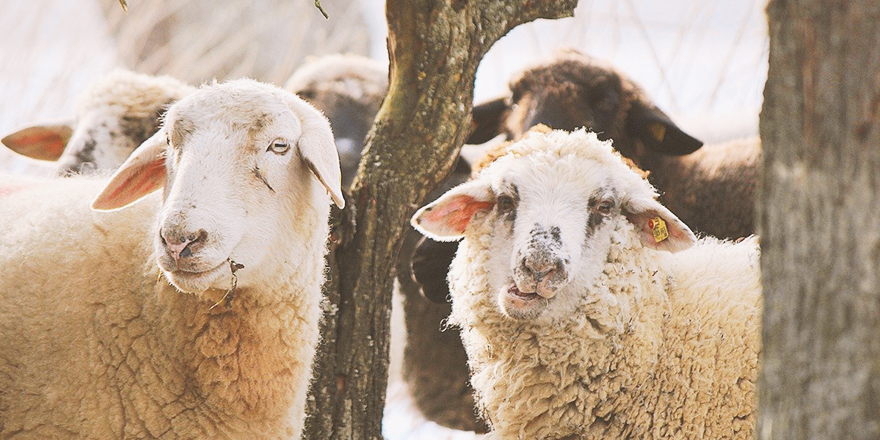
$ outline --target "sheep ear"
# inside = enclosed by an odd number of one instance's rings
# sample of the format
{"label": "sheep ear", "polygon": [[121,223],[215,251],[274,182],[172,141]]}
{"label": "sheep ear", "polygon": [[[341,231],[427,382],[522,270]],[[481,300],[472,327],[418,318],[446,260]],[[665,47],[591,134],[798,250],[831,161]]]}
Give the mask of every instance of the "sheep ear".
{"label": "sheep ear", "polygon": [[627,130],[642,141],[646,147],[658,152],[670,155],[684,155],[692,153],[701,147],[703,143],[684,132],[664,113],[654,105],[641,99],[635,99],[627,117],[626,126]]}
{"label": "sheep ear", "polygon": [[137,201],[164,186],[166,178],[165,156],[166,136],[164,130],[160,130],[137,148],[112,176],[102,191],[92,203],[92,209],[100,211],[109,211],[123,208]]}
{"label": "sheep ear", "polygon": [[47,161],[57,161],[64,151],[73,133],[73,121],[55,121],[57,122],[46,123],[29,126],[3,137],[2,143],[14,152],[30,158]]}
{"label": "sheep ear", "polygon": [[420,232],[428,237],[438,241],[452,241],[462,237],[473,216],[478,212],[491,210],[495,205],[495,198],[487,184],[479,180],[474,180],[460,185],[452,189],[433,202],[423,207],[416,212],[411,221],[412,226]]}
{"label": "sheep ear", "polygon": [[499,98],[473,107],[472,115],[472,131],[466,142],[468,144],[483,144],[491,140],[502,133],[502,123],[510,107],[507,102],[507,98]]}
{"label": "sheep ear", "polygon": [[629,200],[623,207],[624,213],[628,220],[636,226],[640,238],[645,246],[655,249],[671,252],[677,252],[691,247],[696,241],[696,237],[690,229],[670,211],[655,200],[646,198]]}
{"label": "sheep ear", "polygon": [[346,205],[341,188],[341,173],[339,157],[330,125],[326,118],[311,106],[297,98],[297,101],[293,101],[293,109],[301,118],[303,131],[298,143],[300,157],[316,177],[328,191],[334,203],[341,209]]}

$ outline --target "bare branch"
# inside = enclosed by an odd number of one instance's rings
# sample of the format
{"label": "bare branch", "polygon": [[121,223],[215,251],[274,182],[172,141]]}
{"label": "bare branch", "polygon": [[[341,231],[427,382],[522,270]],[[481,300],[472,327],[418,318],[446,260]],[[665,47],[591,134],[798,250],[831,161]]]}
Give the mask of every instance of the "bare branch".
{"label": "bare branch", "polygon": [[315,6],[321,13],[324,17],[325,19],[329,19],[329,17],[328,15],[322,7],[320,3],[320,0],[315,0]]}

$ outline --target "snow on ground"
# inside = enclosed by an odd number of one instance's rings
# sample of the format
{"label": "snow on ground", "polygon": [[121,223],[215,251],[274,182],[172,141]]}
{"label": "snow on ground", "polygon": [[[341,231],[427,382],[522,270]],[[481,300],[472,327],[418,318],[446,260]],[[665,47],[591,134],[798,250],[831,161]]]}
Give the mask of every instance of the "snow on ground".
{"label": "snow on ground", "polygon": [[[477,74],[475,97],[477,104],[505,93],[510,75],[552,54],[556,48],[570,46],[606,60],[634,78],[686,130],[709,143],[757,133],[757,124],[767,66],[767,40],[763,0],[736,2],[722,0],[692,1],[625,0],[621,2],[582,0],[573,18],[525,24],[507,34],[486,56]],[[91,80],[121,64],[100,7],[95,0],[5,0],[0,25],[6,32],[0,44],[0,129],[0,136],[29,122],[71,117],[73,99]],[[475,434],[448,430],[424,419],[415,408],[400,377],[403,331],[398,297],[393,318],[392,365],[383,432],[388,440],[433,439],[468,440],[478,438]],[[371,35],[371,55],[376,58],[386,58],[383,0],[361,0],[361,9]],[[47,173],[50,167],[18,158],[0,148],[0,170],[19,173]]]}
{"label": "snow on ground", "polygon": [[405,347],[405,325],[403,313],[403,297],[398,291],[397,282],[395,288],[391,320],[391,360],[389,368],[389,385],[387,391],[385,412],[383,422],[383,434],[387,440],[474,440],[484,437],[471,432],[458,431],[446,428],[425,419],[417,409],[405,383],[402,378],[402,369],[403,351]]}

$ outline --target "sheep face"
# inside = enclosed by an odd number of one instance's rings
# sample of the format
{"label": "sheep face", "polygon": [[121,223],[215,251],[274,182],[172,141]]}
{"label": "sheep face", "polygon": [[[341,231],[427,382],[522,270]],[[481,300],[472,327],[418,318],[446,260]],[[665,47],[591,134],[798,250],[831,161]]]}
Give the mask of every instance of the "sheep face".
{"label": "sheep face", "polygon": [[[482,243],[490,249],[488,273],[489,293],[505,315],[516,320],[551,321],[573,313],[586,288],[594,284],[606,261],[613,240],[620,240],[620,234],[631,234],[645,245],[659,250],[676,251],[690,246],[696,240],[690,230],[665,208],[655,201],[656,194],[650,185],[625,165],[607,142],[599,141],[595,134],[581,130],[570,134],[559,131],[533,136],[511,146],[507,154],[490,165],[474,180],[455,188],[416,213],[412,224],[430,237],[442,240],[454,239],[462,236]],[[665,222],[667,236],[658,241],[654,237],[654,223]]]}
{"label": "sheep face", "polygon": [[158,109],[146,117],[134,117],[125,115],[123,107],[89,112],[79,118],[71,137],[57,161],[57,174],[61,176],[76,174],[86,174],[100,170],[112,170],[121,165],[136,148],[158,130],[160,117],[165,108]]}
{"label": "sheep face", "polygon": [[620,135],[626,111],[624,99],[625,91],[620,76],[611,70],[592,64],[582,64],[574,60],[561,60],[551,69],[536,69],[525,72],[520,78],[511,83],[512,102],[516,104],[512,109],[505,128],[510,138],[520,138],[529,128],[538,124],[569,131],[584,127],[594,130],[601,139],[606,139]]}
{"label": "sheep face", "polygon": [[135,118],[122,115],[125,109],[117,107],[106,107],[95,111],[90,111],[79,116],[75,122],[61,121],[37,124],[21,129],[4,137],[2,141],[5,146],[19,154],[35,159],[57,162],[56,175],[63,176],[78,174],[86,174],[101,170],[113,170],[125,161],[132,151],[157,130],[160,116],[159,112],[143,118]]}
{"label": "sheep face", "polygon": [[328,122],[317,111],[291,94],[276,88],[247,80],[240,80],[224,84],[207,86],[170,107],[161,130],[143,144],[116,173],[92,206],[97,209],[115,209],[126,205],[164,185],[163,205],[159,213],[155,247],[159,267],[167,278],[182,291],[197,293],[213,288],[229,288],[231,275],[237,270],[236,264],[245,266],[236,276],[239,287],[248,288],[248,279],[262,279],[259,271],[289,263],[291,243],[300,242],[318,226],[305,223],[312,218],[326,218],[326,215],[301,215],[302,210],[327,210],[325,190],[342,206],[338,158]]}

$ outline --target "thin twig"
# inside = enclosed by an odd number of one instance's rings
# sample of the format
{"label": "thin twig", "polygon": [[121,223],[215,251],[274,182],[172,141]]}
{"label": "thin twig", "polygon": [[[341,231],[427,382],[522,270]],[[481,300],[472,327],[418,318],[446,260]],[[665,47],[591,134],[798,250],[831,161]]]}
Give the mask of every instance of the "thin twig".
{"label": "thin twig", "polygon": [[123,11],[127,13],[127,8],[128,8],[126,0],[119,0],[121,6],[123,10]]}
{"label": "thin twig", "polygon": [[[325,12],[320,3],[320,0],[315,0],[315,5],[322,14],[323,15],[325,19],[329,19],[329,17],[327,13]],[[124,0],[120,0],[122,1]]]}

